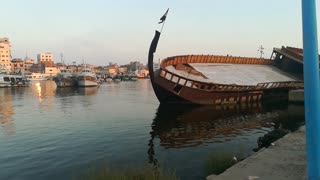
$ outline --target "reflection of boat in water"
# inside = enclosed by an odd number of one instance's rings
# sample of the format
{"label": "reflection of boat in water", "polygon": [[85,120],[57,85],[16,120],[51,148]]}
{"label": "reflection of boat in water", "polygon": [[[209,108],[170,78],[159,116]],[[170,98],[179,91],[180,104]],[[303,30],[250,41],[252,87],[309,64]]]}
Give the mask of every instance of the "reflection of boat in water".
{"label": "reflection of boat in water", "polygon": [[56,82],[57,87],[72,87],[77,85],[77,82],[75,76],[73,76],[71,72],[67,70],[63,69],[62,69],[60,73],[54,78],[55,84]]}
{"label": "reflection of boat in water", "polygon": [[[293,130],[299,127],[303,121],[303,116],[299,116],[298,118],[289,120],[290,114],[291,113],[288,109],[288,104],[283,102],[272,104],[260,104],[256,103],[252,104],[241,104],[237,106],[207,106],[167,105],[160,105],[152,124],[152,129],[150,133],[151,137],[148,144],[148,155],[149,163],[158,164],[156,153],[155,144],[159,139],[159,145],[164,148],[175,149],[204,146],[209,146],[212,144],[221,144],[216,146],[222,147],[226,144],[233,144],[232,140],[238,141],[239,138],[243,140],[248,138],[254,141],[258,140],[258,136],[262,136],[269,132],[279,128]],[[257,146],[250,144],[251,147],[258,147]],[[242,152],[245,158],[246,152]],[[257,138],[256,140],[250,137]],[[249,148],[248,150],[254,150]]]}
{"label": "reflection of boat in water", "polygon": [[166,58],[161,62],[159,70],[154,71],[153,64],[153,59],[161,33],[157,30],[149,50],[148,63],[150,74],[150,78],[156,95],[160,103],[175,103],[212,104],[225,104],[245,102],[257,102],[276,95],[283,94],[287,95],[288,90],[303,88],[303,83],[300,78],[296,77],[285,72],[277,66],[278,62],[268,59],[225,56],[195,55],[175,56]]}
{"label": "reflection of boat in water", "polygon": [[151,137],[148,151],[150,163],[156,163],[154,144],[154,139],[158,138],[162,147],[167,148],[180,148],[204,146],[214,143],[222,143],[234,140],[240,137],[247,137],[258,133],[263,135],[272,130],[280,127],[292,130],[299,127],[303,121],[303,118],[292,119],[288,120],[288,104],[281,102],[273,105],[256,103],[250,104],[240,104],[237,106],[213,106],[167,105],[160,105],[152,124]]}
{"label": "reflection of boat in water", "polygon": [[66,87],[64,88],[57,88],[56,91],[56,95],[62,97],[67,96],[71,96],[77,94],[78,90],[78,88],[76,87]]}
{"label": "reflection of boat in water", "polygon": [[280,111],[265,112],[259,103],[254,104],[244,104],[236,107],[234,106],[215,107],[209,106],[197,107],[191,106],[176,106],[160,105],[155,119],[152,125],[152,128],[154,135],[159,137],[161,145],[167,148],[187,147],[204,145],[208,143],[226,141],[223,137],[227,137],[240,135],[249,131],[267,127],[271,127],[270,122],[281,115]]}
{"label": "reflection of boat in water", "polygon": [[82,95],[93,95],[97,93],[98,89],[98,87],[85,87],[87,88],[81,87],[67,87],[63,88],[57,88],[56,91],[56,95],[61,97],[70,96],[79,95],[77,94]]}
{"label": "reflection of boat in water", "polygon": [[79,87],[77,92],[81,95],[85,95],[85,96],[89,95],[93,95],[97,93],[98,91],[98,87],[89,87],[85,88],[83,87]]}

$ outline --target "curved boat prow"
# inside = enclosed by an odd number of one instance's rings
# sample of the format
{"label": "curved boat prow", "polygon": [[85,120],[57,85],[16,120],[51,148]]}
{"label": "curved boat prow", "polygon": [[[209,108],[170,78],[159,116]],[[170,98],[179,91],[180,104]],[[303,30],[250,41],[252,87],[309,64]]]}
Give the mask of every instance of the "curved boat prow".
{"label": "curved boat prow", "polygon": [[152,84],[154,83],[154,75],[153,62],[154,54],[156,51],[158,43],[160,36],[161,33],[160,32],[156,30],[155,33],[155,35],[152,41],[149,49],[148,62],[149,73]]}

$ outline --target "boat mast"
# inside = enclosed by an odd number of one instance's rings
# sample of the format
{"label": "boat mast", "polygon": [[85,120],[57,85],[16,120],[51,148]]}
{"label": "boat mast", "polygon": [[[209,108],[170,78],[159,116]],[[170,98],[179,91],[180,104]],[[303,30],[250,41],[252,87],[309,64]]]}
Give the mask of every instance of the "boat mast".
{"label": "boat mast", "polygon": [[258,50],[258,52],[260,53],[260,57],[262,60],[264,52],[264,47],[261,45]]}

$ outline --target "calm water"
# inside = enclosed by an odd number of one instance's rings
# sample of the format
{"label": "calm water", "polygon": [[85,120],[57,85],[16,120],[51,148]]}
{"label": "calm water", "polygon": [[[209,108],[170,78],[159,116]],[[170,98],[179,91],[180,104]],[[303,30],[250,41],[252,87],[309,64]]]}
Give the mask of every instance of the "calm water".
{"label": "calm water", "polygon": [[201,179],[207,175],[207,167],[212,156],[226,153],[233,157],[243,158],[253,153],[252,149],[257,147],[257,139],[276,128],[283,128],[293,130],[303,123],[303,107],[281,104],[264,106],[259,104],[254,104],[246,107],[218,109],[211,107],[169,106],[160,106],[154,94],[149,80],[140,80],[136,82],[127,82],[104,84],[98,88],[75,89],[69,88],[57,89],[54,82],[50,81],[38,82],[33,83],[31,87],[25,88],[0,89],[0,179],[30,179],[34,180],[51,179],[70,179],[87,171],[89,167],[105,164],[112,167],[142,166],[148,163],[157,164],[163,168],[174,169],[182,179]]}

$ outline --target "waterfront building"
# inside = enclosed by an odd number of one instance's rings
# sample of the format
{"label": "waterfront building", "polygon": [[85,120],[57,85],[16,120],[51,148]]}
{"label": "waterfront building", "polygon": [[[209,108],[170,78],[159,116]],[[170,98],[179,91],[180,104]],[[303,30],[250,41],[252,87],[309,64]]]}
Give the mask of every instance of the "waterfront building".
{"label": "waterfront building", "polygon": [[51,53],[42,53],[37,55],[38,64],[44,62],[54,62],[53,54]]}
{"label": "waterfront building", "polygon": [[37,55],[38,65],[34,66],[34,70],[35,68],[37,72],[38,70],[38,73],[44,73],[46,77],[47,76],[56,76],[59,72],[60,74],[60,70],[54,63],[54,58],[52,53],[46,52],[48,53],[41,53]]}
{"label": "waterfront building", "polygon": [[119,65],[117,64],[110,64],[106,67],[107,73],[108,71],[110,75],[114,75],[118,73],[119,71]]}
{"label": "waterfront building", "polygon": [[138,78],[147,78],[149,76],[149,72],[148,68],[143,66],[144,67],[140,67],[135,71],[135,75],[136,74]]}
{"label": "waterfront building", "polygon": [[33,65],[34,64],[26,63],[25,64],[25,68],[24,73],[31,73],[30,69]]}
{"label": "waterfront building", "polygon": [[25,68],[24,72],[25,74],[29,74],[32,72],[30,70],[33,65],[35,64],[35,60],[32,59],[27,56],[26,55],[24,62],[24,66]]}
{"label": "waterfront building", "polygon": [[35,64],[35,60],[32,59],[27,56],[25,58],[25,64]]}
{"label": "waterfront building", "polygon": [[4,37],[5,38],[0,38],[0,69],[4,69],[5,71],[10,72],[11,70],[11,47],[10,42],[8,38]]}
{"label": "waterfront building", "polygon": [[120,66],[118,70],[120,71],[118,72],[124,74],[128,72],[128,67],[124,65]]}
{"label": "waterfront building", "polygon": [[143,66],[144,68],[144,65],[138,61],[133,61],[135,62],[130,62],[130,69],[131,71],[135,71],[139,69],[140,68],[141,70]]}
{"label": "waterfront building", "polygon": [[60,69],[59,69],[55,66],[45,66],[44,69],[45,76],[55,76],[61,72]]}
{"label": "waterfront building", "polygon": [[153,71],[159,70],[160,68],[160,63],[154,63],[153,66]]}
{"label": "waterfront building", "polygon": [[104,68],[101,66],[97,66],[99,67],[94,67],[93,70],[94,73],[99,74],[103,73],[104,72]]}
{"label": "waterfront building", "polygon": [[11,62],[11,71],[15,73],[19,73],[24,74],[25,70],[25,65],[24,61],[20,58],[14,58],[16,59],[12,59]]}

